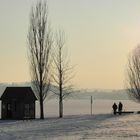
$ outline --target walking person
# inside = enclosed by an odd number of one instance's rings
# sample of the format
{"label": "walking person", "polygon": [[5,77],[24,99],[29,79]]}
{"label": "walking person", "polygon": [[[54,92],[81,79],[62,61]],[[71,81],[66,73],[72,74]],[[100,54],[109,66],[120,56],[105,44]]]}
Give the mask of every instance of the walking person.
{"label": "walking person", "polygon": [[114,115],[116,115],[117,106],[115,102],[112,106]]}
{"label": "walking person", "polygon": [[121,115],[123,107],[123,104],[120,102],[119,101],[118,110],[119,115]]}

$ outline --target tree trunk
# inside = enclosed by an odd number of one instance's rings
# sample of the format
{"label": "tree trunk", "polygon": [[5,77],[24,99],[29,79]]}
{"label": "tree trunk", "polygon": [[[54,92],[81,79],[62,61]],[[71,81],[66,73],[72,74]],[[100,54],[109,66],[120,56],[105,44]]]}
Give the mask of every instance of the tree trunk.
{"label": "tree trunk", "polygon": [[59,117],[62,118],[63,116],[63,100],[60,96],[59,105]]}
{"label": "tree trunk", "polygon": [[[43,101],[42,88],[42,80],[40,83],[40,119],[44,119],[44,112],[43,105]],[[40,74],[41,76],[43,75],[41,74]]]}
{"label": "tree trunk", "polygon": [[43,105],[43,101],[40,97],[40,119],[44,119],[44,110],[43,112],[44,108]]}
{"label": "tree trunk", "polygon": [[[62,75],[60,75],[60,82],[59,89],[60,93],[59,100],[59,117],[62,118],[63,116],[63,102],[62,89]],[[61,74],[61,71],[60,72]]]}

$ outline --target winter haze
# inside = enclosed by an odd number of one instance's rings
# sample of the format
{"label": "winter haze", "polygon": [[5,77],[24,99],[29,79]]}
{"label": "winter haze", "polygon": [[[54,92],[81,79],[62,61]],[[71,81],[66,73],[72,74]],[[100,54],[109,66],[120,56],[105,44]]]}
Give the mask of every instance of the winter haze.
{"label": "winter haze", "polygon": [[[140,19],[139,15],[140,11],[140,0],[123,0],[125,1],[119,0],[115,1],[109,0],[105,1],[99,0],[68,0],[70,1],[62,0],[48,0],[49,14],[52,26],[55,31],[58,27],[62,27],[66,33],[66,43],[71,61],[72,64],[76,65],[75,71],[76,75],[73,81],[76,87],[81,88],[93,88],[116,89],[120,89],[124,88],[125,78],[125,69],[127,61],[127,58],[129,51],[139,44],[140,29],[139,27],[140,23]],[[27,51],[27,35],[29,24],[29,19],[30,9],[33,4],[35,4],[36,0],[16,0],[12,1],[6,0],[0,0],[0,7],[1,10],[0,15],[1,21],[0,32],[0,65],[1,63],[0,80],[2,82],[21,82],[30,81],[30,75],[28,66]]]}

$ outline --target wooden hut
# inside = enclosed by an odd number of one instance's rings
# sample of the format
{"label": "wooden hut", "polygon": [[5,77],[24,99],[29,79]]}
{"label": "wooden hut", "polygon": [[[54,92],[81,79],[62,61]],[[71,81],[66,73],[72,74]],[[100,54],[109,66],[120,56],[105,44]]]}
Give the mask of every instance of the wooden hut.
{"label": "wooden hut", "polygon": [[1,110],[1,118],[4,119],[35,119],[35,101],[37,100],[34,93],[31,88],[32,87],[7,87],[2,95],[0,99],[2,101]]}

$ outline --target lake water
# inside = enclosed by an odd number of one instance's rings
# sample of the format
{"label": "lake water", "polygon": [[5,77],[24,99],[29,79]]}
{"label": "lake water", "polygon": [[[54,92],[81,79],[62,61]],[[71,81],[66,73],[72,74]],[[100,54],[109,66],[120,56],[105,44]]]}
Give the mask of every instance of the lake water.
{"label": "lake water", "polygon": [[[64,102],[64,115],[77,115],[86,114],[90,114],[91,110],[90,107],[91,109],[90,98],[89,100],[85,99],[79,99],[81,100],[75,99],[70,99],[65,101]],[[112,106],[115,101],[118,104],[120,100],[93,100],[92,109],[93,114],[97,114],[112,113]],[[55,99],[51,100],[46,100],[44,106],[44,111],[45,117],[53,117],[58,116],[58,101]],[[123,110],[126,111],[139,111],[140,109],[140,104],[134,102],[129,100],[121,100],[121,101],[123,104]],[[39,105],[37,101],[36,106],[36,116],[39,117]]]}

